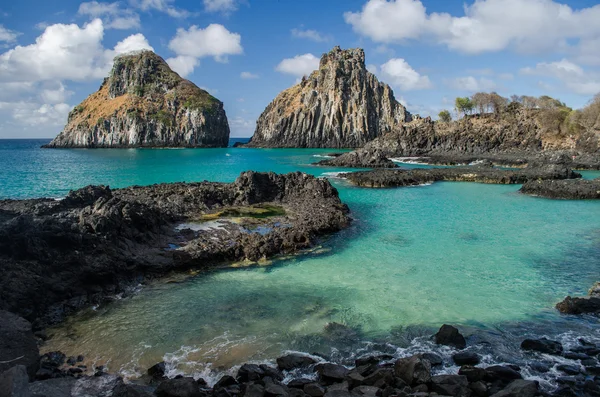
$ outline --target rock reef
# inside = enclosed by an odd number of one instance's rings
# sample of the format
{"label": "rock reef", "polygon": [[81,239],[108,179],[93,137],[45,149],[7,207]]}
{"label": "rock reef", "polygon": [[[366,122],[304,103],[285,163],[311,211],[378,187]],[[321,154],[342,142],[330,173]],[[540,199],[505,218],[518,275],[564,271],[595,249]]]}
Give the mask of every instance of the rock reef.
{"label": "rock reef", "polygon": [[337,231],[349,225],[348,208],[339,199],[337,190],[326,180],[298,172],[282,175],[249,171],[241,174],[234,183],[178,183],[116,189],[100,186],[91,186],[71,192],[63,199],[5,200],[0,202],[0,308],[19,314],[40,326],[60,321],[67,314],[85,305],[97,302],[147,278],[189,268],[203,269],[237,261],[255,261],[281,254],[289,254],[312,246],[320,236]]}
{"label": "rock reef", "polygon": [[92,94],[70,112],[67,124],[59,135],[45,147],[50,148],[113,148],[136,147],[227,147],[230,131],[226,115],[221,102],[189,81],[182,78],[170,68],[162,58],[150,51],[141,51],[117,56],[110,74],[104,81],[98,91]]}
{"label": "rock reef", "polygon": [[356,186],[375,188],[413,186],[442,181],[473,182],[495,184],[521,184],[531,180],[547,180],[580,178],[581,175],[564,166],[553,165],[542,167],[534,167],[516,170],[505,170],[494,168],[490,166],[475,166],[444,168],[416,169],[403,169],[391,170],[383,169],[346,173],[340,175]]}
{"label": "rock reef", "polygon": [[389,86],[378,81],[376,77],[366,69],[364,51],[360,49],[343,50],[338,46],[331,51],[323,55],[320,61],[319,69],[302,79],[300,83],[280,93],[267,107],[258,119],[255,133],[247,146],[256,147],[344,148],[354,148],[362,146],[376,137],[399,128],[403,123],[411,120],[411,115],[395,98],[392,90]]}
{"label": "rock reef", "polygon": [[578,179],[576,180],[534,180],[528,181],[521,187],[520,192],[531,195],[548,198],[557,199],[600,199],[600,179],[588,180]]}
{"label": "rock reef", "polygon": [[562,314],[572,314],[576,315],[583,314],[600,314],[600,282],[596,282],[592,288],[590,289],[587,297],[574,297],[568,296],[562,301],[557,304],[556,307]]}

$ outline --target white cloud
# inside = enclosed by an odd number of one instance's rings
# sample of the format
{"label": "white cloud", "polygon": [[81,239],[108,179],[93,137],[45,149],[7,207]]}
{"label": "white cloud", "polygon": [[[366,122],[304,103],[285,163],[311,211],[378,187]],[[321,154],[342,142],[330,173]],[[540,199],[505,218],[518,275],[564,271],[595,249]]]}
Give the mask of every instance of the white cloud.
{"label": "white cloud", "polygon": [[309,29],[304,30],[295,28],[291,30],[292,37],[299,38],[308,39],[317,42],[326,42],[331,40],[331,36],[324,35],[315,30]]}
{"label": "white cloud", "polygon": [[203,0],[204,7],[207,12],[220,12],[226,14],[237,10],[238,5],[236,0]]}
{"label": "white cloud", "polygon": [[579,9],[574,9],[567,5],[550,0],[477,0],[472,5],[464,7],[464,16],[453,16],[447,13],[428,13],[420,0],[369,0],[359,12],[345,12],[344,19],[358,33],[380,43],[400,43],[413,39],[426,39],[446,46],[451,49],[466,53],[478,53],[513,48],[522,52],[534,52],[564,50],[568,48],[568,40],[581,40],[583,44],[587,40],[600,38],[600,5]]}
{"label": "white cloud", "polygon": [[65,103],[67,100],[73,93],[72,91],[68,91],[64,85],[60,82],[55,83],[51,83],[41,90],[40,97],[43,103],[53,105],[58,104]]}
{"label": "white cloud", "polygon": [[275,70],[284,73],[293,75],[299,77],[303,76],[308,75],[319,67],[319,59],[310,53],[306,53],[308,54],[298,55],[292,58],[283,59],[276,67]]}
{"label": "white cloud", "polygon": [[182,75],[190,74],[199,63],[199,59],[205,57],[210,56],[219,62],[227,62],[227,55],[235,55],[244,53],[241,44],[241,36],[226,29],[223,25],[217,24],[212,24],[203,29],[193,25],[187,30],[180,28],[177,31],[176,35],[169,43],[169,48],[176,53],[177,57],[168,59],[169,64],[173,67],[179,68],[178,72],[186,72]]}
{"label": "white cloud", "polygon": [[476,78],[472,76],[468,76],[466,77],[460,77],[446,82],[448,86],[457,90],[472,92],[490,91],[496,89],[496,84],[492,80],[485,78]]}
{"label": "white cloud", "polygon": [[195,67],[197,67],[200,63],[198,59],[193,57],[187,56],[178,56],[176,57],[167,59],[166,62],[170,65],[171,69],[178,73],[180,76],[185,77],[192,73]]}
{"label": "white cloud", "polygon": [[154,10],[165,13],[170,16],[176,18],[184,18],[189,16],[191,14],[187,11],[182,9],[174,8],[171,4],[174,0],[140,0],[133,4],[143,11],[150,11]]}
{"label": "white cloud", "polygon": [[256,124],[256,120],[252,120],[246,119],[242,117],[237,116],[229,120],[229,124],[231,129],[232,137],[244,137],[251,136],[254,131]]}
{"label": "white cloud", "polygon": [[422,76],[416,71],[402,58],[394,58],[381,65],[381,75],[384,80],[389,81],[391,85],[399,87],[403,91],[427,89],[431,88],[433,85],[427,76]]}
{"label": "white cloud", "polygon": [[[584,95],[594,95],[600,92],[600,74],[596,72],[587,72],[580,66],[566,59],[549,63],[539,63],[533,68],[529,67],[521,69],[520,73],[526,75],[534,75],[550,77],[559,80],[569,90],[577,94]],[[547,83],[540,82],[542,85]]]}
{"label": "white cloud", "polygon": [[21,34],[14,31],[10,30],[6,28],[2,25],[0,25],[0,42],[5,42],[10,43],[15,41],[17,39],[16,38]]}
{"label": "white cloud", "polygon": [[73,93],[66,88],[65,81],[92,81],[106,76],[110,69],[115,55],[140,49],[152,49],[144,36],[140,34],[131,35],[118,42],[113,49],[105,49],[102,44],[104,32],[103,22],[98,18],[81,27],[74,24],[57,24],[48,26],[34,43],[24,46],[16,46],[0,55],[0,108],[5,122],[9,118],[19,125],[35,126],[64,124],[70,107],[66,102]]}
{"label": "white cloud", "polygon": [[132,10],[128,9],[122,9],[119,2],[105,3],[94,1],[89,2],[80,3],[78,14],[82,15],[86,15],[93,19],[94,18],[102,18],[105,29],[132,29],[140,27],[140,20],[139,15]]}
{"label": "white cloud", "polygon": [[241,72],[240,77],[240,78],[245,79],[255,79],[259,78],[259,75],[257,74],[252,74],[254,73],[243,71],[245,72]]}

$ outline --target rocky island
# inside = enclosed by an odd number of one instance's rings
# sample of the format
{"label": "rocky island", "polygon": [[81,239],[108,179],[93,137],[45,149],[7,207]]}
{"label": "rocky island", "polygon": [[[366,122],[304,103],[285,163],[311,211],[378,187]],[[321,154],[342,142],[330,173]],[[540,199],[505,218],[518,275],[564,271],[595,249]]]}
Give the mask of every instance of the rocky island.
{"label": "rocky island", "polygon": [[141,147],[227,147],[230,131],[223,103],[188,80],[182,78],[172,70],[161,57],[150,51],[146,50],[122,55],[115,57],[113,68],[98,90],[87,98],[70,112],[67,123],[62,132],[44,148],[118,148]]}
{"label": "rocky island", "polygon": [[280,93],[267,107],[258,119],[255,133],[247,146],[254,147],[340,148],[356,148],[381,135],[399,128],[403,123],[411,120],[411,114],[395,99],[392,89],[387,85],[378,81],[376,77],[365,68],[365,52],[361,49],[342,50],[339,46],[322,56],[318,70],[303,78],[300,83]]}

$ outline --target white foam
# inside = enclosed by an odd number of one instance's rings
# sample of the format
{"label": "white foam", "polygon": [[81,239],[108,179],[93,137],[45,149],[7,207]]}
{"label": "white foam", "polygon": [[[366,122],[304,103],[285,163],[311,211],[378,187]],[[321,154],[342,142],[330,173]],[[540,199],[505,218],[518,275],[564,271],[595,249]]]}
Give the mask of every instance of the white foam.
{"label": "white foam", "polygon": [[221,220],[214,220],[216,221],[196,222],[183,223],[176,226],[175,229],[179,231],[186,229],[190,229],[194,231],[201,231],[222,230],[226,231],[225,226],[228,222]]}
{"label": "white foam", "polygon": [[427,165],[427,163],[426,162],[418,161],[416,161],[423,158],[421,157],[397,157],[393,158],[389,158],[391,161],[399,163],[412,164]]}
{"label": "white foam", "polygon": [[334,156],[322,155],[316,154],[314,155],[313,156],[313,157],[324,158],[335,158]]}
{"label": "white foam", "polygon": [[346,171],[342,171],[340,172],[324,172],[322,175],[322,177],[330,178],[343,179],[347,179],[344,177],[339,176],[342,174],[349,173]]}

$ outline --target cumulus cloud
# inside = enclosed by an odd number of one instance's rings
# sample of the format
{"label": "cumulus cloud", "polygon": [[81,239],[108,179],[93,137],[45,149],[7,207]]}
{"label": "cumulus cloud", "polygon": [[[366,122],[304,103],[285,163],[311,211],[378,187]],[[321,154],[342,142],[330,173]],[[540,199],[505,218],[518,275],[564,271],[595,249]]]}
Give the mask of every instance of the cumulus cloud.
{"label": "cumulus cloud", "polygon": [[465,77],[460,77],[446,82],[448,86],[457,90],[465,91],[469,92],[490,91],[495,89],[496,85],[493,80],[481,77],[480,78],[476,78],[472,76],[467,76]]}
{"label": "cumulus cloud", "polygon": [[[577,94],[584,95],[594,95],[600,92],[600,74],[596,72],[587,72],[580,66],[566,59],[549,63],[539,63],[534,67],[529,67],[521,69],[520,73],[526,75],[544,76],[559,80],[567,89]],[[544,82],[539,83],[546,84]]]}
{"label": "cumulus cloud", "polygon": [[17,123],[22,125],[63,124],[66,120],[66,116],[71,106],[66,103],[72,94],[66,87],[65,81],[90,81],[105,77],[112,65],[114,55],[141,49],[152,49],[145,37],[140,34],[131,35],[118,42],[113,49],[106,49],[102,44],[104,32],[103,22],[98,18],[81,27],[75,24],[58,24],[47,26],[42,34],[31,44],[24,46],[16,46],[0,55],[0,109]]}
{"label": "cumulus cloud", "polygon": [[297,38],[308,39],[317,42],[326,42],[331,40],[331,37],[327,35],[324,35],[315,30],[309,29],[303,30],[305,29],[299,29],[295,28],[291,30],[292,37]]}
{"label": "cumulus cloud", "polygon": [[86,15],[93,19],[96,18],[100,18],[103,20],[105,29],[134,29],[140,27],[140,20],[139,15],[132,10],[121,8],[119,2],[105,3],[94,1],[89,2],[80,3],[78,14],[82,15]]}
{"label": "cumulus cloud", "polygon": [[578,40],[582,43],[600,38],[600,5],[578,9],[550,0],[479,0],[464,8],[464,15],[454,16],[447,13],[428,13],[425,7],[420,0],[369,0],[359,12],[345,12],[344,19],[358,33],[380,43],[400,43],[414,39],[427,39],[464,53],[479,53],[513,48],[519,51],[529,53],[569,48],[569,40]]}
{"label": "cumulus cloud", "polygon": [[232,137],[243,137],[252,135],[254,131],[256,124],[256,120],[247,119],[242,117],[237,116],[229,120],[229,124],[231,129]]}
{"label": "cumulus cloud", "polygon": [[153,10],[165,13],[170,16],[176,18],[184,18],[189,16],[190,14],[188,11],[181,9],[172,6],[173,0],[138,0],[133,4],[143,11],[151,11]]}
{"label": "cumulus cloud", "polygon": [[275,70],[279,72],[293,75],[299,77],[311,74],[310,73],[315,70],[318,69],[320,60],[311,53],[306,53],[308,54],[298,55],[292,58],[283,59],[276,67]]}
{"label": "cumulus cloud", "polygon": [[241,72],[240,77],[240,78],[245,79],[255,79],[259,78],[259,76],[258,74],[254,74],[250,72],[248,72],[244,71],[246,72]]}
{"label": "cumulus cloud", "polygon": [[192,72],[195,67],[199,64],[199,59],[206,57],[212,57],[219,62],[227,62],[227,56],[232,55],[243,54],[243,49],[241,43],[241,36],[226,29],[223,25],[217,24],[212,24],[203,29],[193,25],[187,30],[182,28],[178,29],[176,35],[169,43],[169,48],[176,53],[176,57],[167,60],[170,66],[174,68],[179,74],[186,75]]}
{"label": "cumulus cloud", "polygon": [[238,10],[238,5],[236,0],[203,0],[205,11],[210,12],[220,12],[226,14]]}
{"label": "cumulus cloud", "polygon": [[373,74],[377,74],[378,73],[378,69],[377,65],[373,64],[367,64],[366,67],[367,70]]}
{"label": "cumulus cloud", "polygon": [[4,42],[9,43],[14,42],[20,34],[14,31],[10,30],[6,28],[2,25],[0,25],[0,42]]}
{"label": "cumulus cloud", "polygon": [[389,82],[391,85],[399,87],[401,90],[405,91],[427,89],[432,88],[432,84],[428,76],[424,76],[415,71],[403,58],[394,58],[380,66],[381,71],[381,75],[384,80]]}

